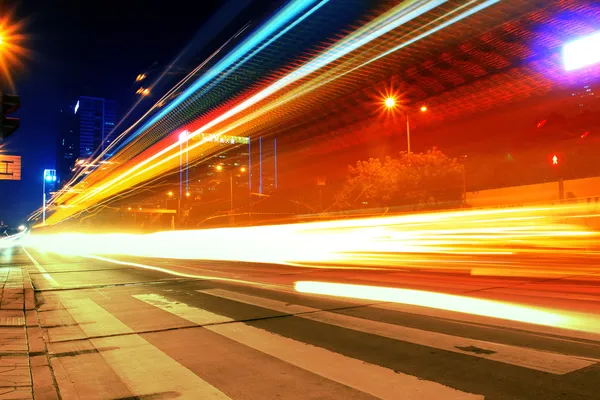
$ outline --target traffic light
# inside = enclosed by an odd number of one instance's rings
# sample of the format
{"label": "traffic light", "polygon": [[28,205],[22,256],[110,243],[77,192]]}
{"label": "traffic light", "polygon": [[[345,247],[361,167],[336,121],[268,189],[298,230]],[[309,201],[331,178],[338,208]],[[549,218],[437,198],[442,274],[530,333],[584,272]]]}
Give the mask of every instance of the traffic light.
{"label": "traffic light", "polygon": [[10,95],[0,92],[0,139],[10,136],[13,133],[19,128],[20,124],[20,118],[8,117],[6,116],[14,112],[19,109],[20,105],[20,96],[16,95]]}
{"label": "traffic light", "polygon": [[560,154],[556,153],[552,153],[548,155],[548,163],[553,167],[557,167],[561,164],[562,160]]}

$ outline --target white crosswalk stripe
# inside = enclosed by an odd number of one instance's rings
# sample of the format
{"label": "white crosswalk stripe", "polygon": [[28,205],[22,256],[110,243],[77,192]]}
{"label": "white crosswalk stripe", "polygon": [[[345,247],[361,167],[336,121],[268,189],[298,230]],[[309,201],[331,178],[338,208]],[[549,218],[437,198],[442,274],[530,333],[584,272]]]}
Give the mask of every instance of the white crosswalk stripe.
{"label": "white crosswalk stripe", "polygon": [[[206,329],[249,347],[326,378],[383,399],[454,399],[483,399],[483,396],[460,391],[435,382],[420,379],[414,376],[396,372],[390,369],[367,363],[327,350],[274,334],[241,322],[234,322],[226,317],[201,309],[189,306],[179,302],[170,300],[160,295],[152,294],[148,295],[134,295],[134,297],[160,309],[201,325],[205,325]],[[215,325],[207,325],[216,321],[228,322]]]}
{"label": "white crosswalk stripe", "polygon": [[[461,337],[358,318],[298,305],[290,304],[272,299],[219,289],[198,290],[198,292],[243,303],[261,307],[287,314],[300,314],[299,317],[336,326],[425,346],[509,364],[540,371],[556,374],[565,374],[595,364],[598,360],[589,359],[526,348]],[[489,353],[476,353],[460,349],[476,348],[485,350]]]}
{"label": "white crosswalk stripe", "polygon": [[[73,317],[89,338],[96,349],[111,348],[116,350],[101,353],[107,363],[127,386],[134,396],[141,398],[159,393],[170,393],[177,394],[178,398],[228,400],[230,398],[145,340],[117,318],[90,299],[61,299]],[[118,335],[99,338],[94,337],[105,335]]]}

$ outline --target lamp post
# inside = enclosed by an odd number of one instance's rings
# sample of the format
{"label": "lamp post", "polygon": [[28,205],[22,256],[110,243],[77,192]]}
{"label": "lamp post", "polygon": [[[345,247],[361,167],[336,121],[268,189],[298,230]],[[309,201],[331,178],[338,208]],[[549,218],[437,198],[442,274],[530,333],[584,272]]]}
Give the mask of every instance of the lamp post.
{"label": "lamp post", "polygon": [[467,200],[466,181],[466,169],[467,155],[462,155],[461,154],[460,159],[462,161],[463,167],[463,194],[463,206],[467,206]]}
{"label": "lamp post", "polygon": [[42,207],[43,221],[44,226],[46,222],[46,182],[56,182],[56,170],[54,169],[45,169],[43,175],[43,203]]}
{"label": "lamp post", "polygon": [[[410,120],[407,108],[403,108],[404,113],[406,121],[407,145],[407,153],[409,154],[411,153],[410,138]],[[389,95],[384,101],[384,105],[389,111],[394,110],[398,105],[395,97]],[[423,105],[419,108],[421,112],[427,112],[427,107]]]}
{"label": "lamp post", "polygon": [[[233,170],[229,170],[230,196],[230,212],[232,220],[233,220],[233,213],[234,205],[233,200],[234,202],[233,191]],[[217,165],[216,168],[217,171],[222,172],[224,168],[223,167],[222,165]],[[239,170],[242,173],[246,172],[246,168],[244,167],[240,167]]]}

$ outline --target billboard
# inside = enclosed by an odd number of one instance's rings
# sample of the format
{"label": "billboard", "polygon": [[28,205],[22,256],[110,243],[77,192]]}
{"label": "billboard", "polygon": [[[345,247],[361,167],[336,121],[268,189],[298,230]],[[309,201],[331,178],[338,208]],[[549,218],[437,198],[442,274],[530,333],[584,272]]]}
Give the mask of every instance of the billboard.
{"label": "billboard", "polygon": [[194,138],[198,139],[208,137],[209,137],[211,142],[217,142],[225,144],[249,144],[249,138],[247,137],[229,136],[225,135],[221,135],[217,137],[215,135],[202,133]]}
{"label": "billboard", "polygon": [[17,156],[5,155],[0,154],[0,180],[21,180],[21,156]]}

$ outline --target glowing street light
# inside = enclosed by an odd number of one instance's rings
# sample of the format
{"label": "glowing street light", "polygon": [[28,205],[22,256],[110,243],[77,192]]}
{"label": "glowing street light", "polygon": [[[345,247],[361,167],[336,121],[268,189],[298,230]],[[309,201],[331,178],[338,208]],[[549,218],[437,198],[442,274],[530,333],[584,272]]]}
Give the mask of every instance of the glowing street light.
{"label": "glowing street light", "polygon": [[[407,109],[403,108],[406,120],[407,145],[407,153],[409,154],[411,153],[410,142],[410,124],[409,115]],[[383,100],[384,105],[388,110],[392,110],[396,108],[397,104],[396,98],[392,96],[388,96]],[[419,108],[421,112],[425,112],[428,110],[427,106],[423,105]]]}
{"label": "glowing street light", "polygon": [[394,108],[396,105],[396,101],[394,97],[389,97],[385,99],[384,104],[388,109],[390,108]]}
{"label": "glowing street light", "polygon": [[6,88],[14,91],[14,83],[11,74],[11,72],[22,65],[21,58],[29,56],[29,51],[21,45],[26,40],[26,36],[22,33],[22,29],[25,23],[23,19],[19,22],[13,21],[14,13],[4,9],[0,15],[0,80]]}
{"label": "glowing street light", "polygon": [[[234,205],[233,202],[233,170],[230,170],[229,179],[230,177],[230,213],[233,214]],[[223,167],[222,165],[218,165],[214,168],[219,172],[223,171]],[[240,166],[239,171],[243,173],[247,171],[245,167],[241,167]]]}
{"label": "glowing street light", "polygon": [[171,191],[170,191],[166,194],[170,197],[174,196],[173,195],[173,192]]}

